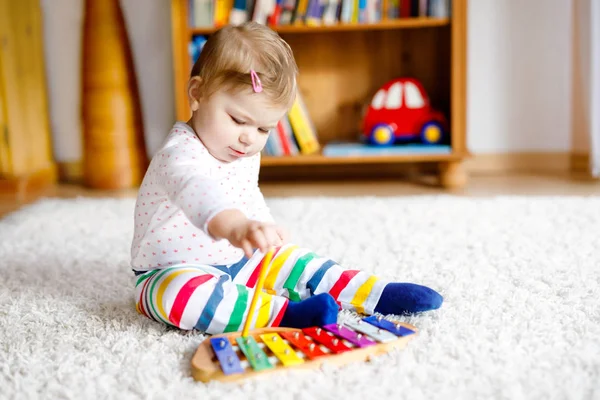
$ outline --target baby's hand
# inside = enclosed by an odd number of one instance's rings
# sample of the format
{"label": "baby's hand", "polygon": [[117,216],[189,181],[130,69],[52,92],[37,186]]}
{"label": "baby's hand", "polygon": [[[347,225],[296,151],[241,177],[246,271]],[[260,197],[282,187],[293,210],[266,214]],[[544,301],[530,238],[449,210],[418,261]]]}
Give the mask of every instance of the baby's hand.
{"label": "baby's hand", "polygon": [[251,257],[253,253],[253,249],[258,248],[261,252],[266,253],[272,247],[284,245],[286,238],[286,234],[281,228],[273,224],[252,220],[248,220],[238,225],[232,230],[228,239],[232,245],[243,249],[247,257]]}
{"label": "baby's hand", "polygon": [[240,211],[236,209],[232,209],[223,211],[216,215],[208,224],[208,231],[214,238],[218,239],[225,238],[234,246],[243,249],[249,259],[253,253],[253,249],[258,248],[265,254],[271,247],[280,246],[287,242],[287,235],[284,230],[274,224],[247,219],[245,215]]}

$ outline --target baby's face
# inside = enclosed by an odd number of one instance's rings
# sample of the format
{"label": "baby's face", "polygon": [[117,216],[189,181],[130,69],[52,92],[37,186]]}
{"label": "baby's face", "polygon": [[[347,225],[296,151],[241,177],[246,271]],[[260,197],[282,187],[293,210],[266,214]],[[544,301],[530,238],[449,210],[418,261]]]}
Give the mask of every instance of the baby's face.
{"label": "baby's face", "polygon": [[263,93],[243,92],[233,94],[220,90],[213,94],[209,99],[200,101],[199,108],[194,114],[190,122],[200,139],[213,157],[224,162],[231,162],[243,157],[250,157],[261,151],[264,147],[271,131],[275,130],[278,121],[282,119],[287,111],[285,108],[273,107]]}

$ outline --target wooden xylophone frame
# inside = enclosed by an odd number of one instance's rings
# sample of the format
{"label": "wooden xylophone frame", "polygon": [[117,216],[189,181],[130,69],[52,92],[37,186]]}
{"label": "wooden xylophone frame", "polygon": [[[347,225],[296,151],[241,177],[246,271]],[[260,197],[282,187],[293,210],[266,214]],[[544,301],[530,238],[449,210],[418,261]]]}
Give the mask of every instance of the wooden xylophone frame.
{"label": "wooden xylophone frame", "polygon": [[[395,349],[403,349],[411,339],[415,337],[418,331],[415,326],[405,323],[398,324],[411,330],[415,333],[398,337],[392,341],[383,343],[379,342],[367,347],[359,347],[345,341],[348,346],[352,347],[350,351],[339,353],[328,353],[324,356],[313,359],[305,358],[303,363],[289,366],[285,366],[280,362],[276,363],[273,368],[257,371],[248,366],[242,373],[226,375],[223,371],[211,344],[210,338],[227,338],[233,347],[237,347],[236,338],[242,336],[242,332],[237,332],[215,335],[205,339],[198,347],[191,361],[192,376],[196,381],[208,382],[214,380],[225,382],[235,382],[269,374],[278,373],[288,369],[316,369],[325,363],[336,366],[342,366],[353,362],[368,361],[374,357],[387,353]],[[247,335],[253,337],[257,342],[261,342],[259,335],[267,333],[296,332],[302,332],[302,329],[275,327],[269,327],[251,330]],[[237,350],[240,359],[245,360],[238,348]],[[294,349],[297,353],[302,353],[302,350]]]}

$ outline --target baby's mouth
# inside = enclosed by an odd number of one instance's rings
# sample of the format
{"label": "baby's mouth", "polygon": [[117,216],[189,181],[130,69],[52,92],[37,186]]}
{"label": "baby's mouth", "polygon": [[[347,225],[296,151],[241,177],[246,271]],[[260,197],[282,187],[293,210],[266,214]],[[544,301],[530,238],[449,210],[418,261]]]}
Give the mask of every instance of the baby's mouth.
{"label": "baby's mouth", "polygon": [[235,154],[239,156],[242,156],[246,154],[245,152],[242,152],[230,147],[230,148],[234,153]]}

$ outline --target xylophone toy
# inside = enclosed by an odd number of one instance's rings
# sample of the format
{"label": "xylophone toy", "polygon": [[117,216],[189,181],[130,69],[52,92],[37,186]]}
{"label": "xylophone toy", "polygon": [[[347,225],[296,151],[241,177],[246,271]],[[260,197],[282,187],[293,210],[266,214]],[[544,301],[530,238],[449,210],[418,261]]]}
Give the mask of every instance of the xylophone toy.
{"label": "xylophone toy", "polygon": [[[262,268],[260,272],[243,331],[211,336],[203,341],[199,346],[191,360],[192,375],[195,380],[206,382],[213,380],[228,382],[241,380],[283,370],[287,368],[318,368],[325,362],[338,366],[354,362],[368,360],[375,356],[386,353],[394,349],[402,349],[417,333],[417,329],[408,323],[395,323],[376,316],[336,324],[301,329],[280,327],[269,327],[249,330],[258,298],[263,286],[267,268]],[[273,253],[269,250],[262,265],[269,266]]]}

